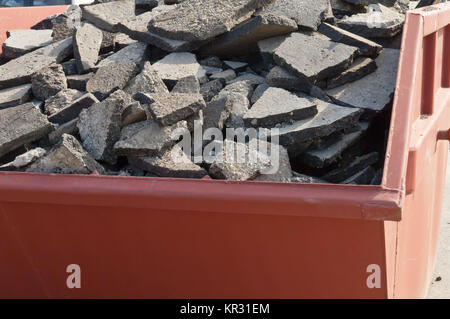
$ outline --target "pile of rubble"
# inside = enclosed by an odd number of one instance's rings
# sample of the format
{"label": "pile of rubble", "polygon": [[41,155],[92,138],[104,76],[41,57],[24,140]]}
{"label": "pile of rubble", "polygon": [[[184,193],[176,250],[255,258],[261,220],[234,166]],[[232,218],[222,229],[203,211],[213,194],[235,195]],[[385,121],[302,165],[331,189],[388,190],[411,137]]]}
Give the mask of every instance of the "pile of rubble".
{"label": "pile of rubble", "polygon": [[[390,112],[394,92],[399,52],[399,40],[406,11],[412,2],[405,0],[143,0],[136,1],[121,0],[82,6],[71,6],[65,13],[49,17],[35,25],[31,30],[10,30],[1,55],[6,62],[0,65],[0,170],[6,171],[199,178],[315,183],[380,184]],[[181,148],[174,133],[180,130],[203,133],[212,128],[224,133],[231,128],[244,132],[244,140],[229,139],[220,144],[223,154],[235,152],[236,147],[243,147],[246,156],[252,156],[251,141],[269,136],[266,146],[278,141],[277,154],[258,154],[258,159],[251,163],[225,159],[206,161]],[[193,148],[203,155],[210,144],[202,141]],[[258,129],[258,136],[249,137],[248,128]],[[273,158],[277,159],[278,166],[272,165]],[[277,168],[268,173],[270,166]]]}

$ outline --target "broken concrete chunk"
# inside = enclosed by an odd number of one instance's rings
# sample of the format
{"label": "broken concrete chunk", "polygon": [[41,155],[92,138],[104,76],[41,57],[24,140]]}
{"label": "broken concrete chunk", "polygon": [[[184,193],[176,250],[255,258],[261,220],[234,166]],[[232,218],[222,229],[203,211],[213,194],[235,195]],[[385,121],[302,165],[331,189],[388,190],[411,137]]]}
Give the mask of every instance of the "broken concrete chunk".
{"label": "broken concrete chunk", "polygon": [[60,124],[65,123],[72,120],[78,116],[82,110],[88,108],[92,105],[99,102],[95,96],[91,92],[83,95],[77,99],[72,101],[64,107],[58,110],[50,116],[48,118],[50,122]]}
{"label": "broken concrete chunk", "polygon": [[98,63],[97,67],[99,68],[103,67],[117,64],[134,63],[139,66],[142,64],[145,59],[147,45],[144,43],[135,43],[129,45],[113,54],[104,59]]}
{"label": "broken concrete chunk", "polygon": [[340,19],[345,16],[350,16],[354,14],[360,13],[364,13],[365,12],[365,8],[364,6],[356,5],[350,3],[344,0],[330,0],[330,3],[332,8],[333,14],[334,14],[336,18]]}
{"label": "broken concrete chunk", "polygon": [[274,60],[279,66],[283,67],[292,72],[306,81],[314,83],[336,75],[344,71],[350,66],[359,50],[358,48],[335,42],[324,39],[316,35],[309,36],[301,33],[293,33],[274,51]]}
{"label": "broken concrete chunk", "polygon": [[150,62],[146,62],[141,72],[135,77],[130,81],[124,90],[132,96],[138,93],[167,93],[169,92],[166,86],[159,76],[157,72],[151,66]]}
{"label": "broken concrete chunk", "polygon": [[60,41],[72,37],[76,27],[80,25],[82,16],[81,10],[78,5],[72,5],[63,13],[55,16],[51,21],[53,33],[52,32],[53,41]]}
{"label": "broken concrete chunk", "polygon": [[226,127],[237,128],[242,128],[245,126],[244,121],[244,116],[248,111],[250,107],[250,103],[249,99],[245,96],[241,94],[235,93],[229,93],[229,98],[231,99],[232,107],[231,105],[230,115],[226,122]]}
{"label": "broken concrete chunk", "polygon": [[175,93],[200,94],[200,84],[197,78],[197,77],[192,75],[185,78],[179,80],[172,90],[173,91],[170,92]]}
{"label": "broken concrete chunk", "polygon": [[317,28],[325,17],[329,7],[329,0],[317,0],[313,1],[309,0],[276,0],[274,3],[261,10],[260,13],[268,13],[285,16],[295,21],[300,27],[315,30],[317,30]]}
{"label": "broken concrete chunk", "polygon": [[[341,168],[336,169],[328,173],[322,177],[323,179],[333,183],[340,183],[344,181],[352,179],[352,176],[358,175],[358,173],[362,171],[371,165],[374,165],[378,161],[379,157],[378,152],[374,152],[358,157],[351,162],[347,167]],[[367,183],[368,184],[370,183],[370,179]]]}
{"label": "broken concrete chunk", "polygon": [[208,173],[213,177],[219,179],[234,180],[241,181],[252,180],[259,176],[263,170],[271,166],[270,160],[267,155],[261,153],[256,150],[250,150],[247,144],[239,143],[229,140],[225,140],[222,145],[222,149],[216,150],[215,159],[211,165]]}
{"label": "broken concrete chunk", "polygon": [[61,141],[51,149],[49,153],[32,164],[27,170],[28,172],[49,173],[76,174],[88,174],[97,173],[102,175],[106,174],[103,167],[99,164],[86,152],[78,141],[72,135],[64,134]]}
{"label": "broken concrete chunk", "polygon": [[293,20],[281,15],[267,14],[263,14],[255,17],[237,26],[229,32],[219,37],[201,49],[201,53],[204,55],[216,55],[222,57],[229,57],[240,54],[244,52],[248,53],[257,51],[257,42],[264,39],[289,33],[295,31],[297,28],[297,23]]}
{"label": "broken concrete chunk", "polygon": [[82,7],[83,18],[100,28],[110,32],[117,32],[119,23],[127,20],[135,15],[135,5],[134,1],[126,0],[119,0],[110,2],[91,5]]}
{"label": "broken concrete chunk", "polygon": [[72,54],[72,39],[70,38],[33,51],[18,58],[10,61],[0,66],[0,89],[2,89],[28,83],[31,81],[31,75],[43,68],[52,64],[60,62]]}
{"label": "broken concrete chunk", "polygon": [[74,75],[78,74],[78,70],[76,65],[76,61],[73,59],[70,60],[62,63],[61,64],[61,65],[66,76],[70,75]]}
{"label": "broken concrete chunk", "polygon": [[280,123],[286,123],[295,120],[300,120],[312,117],[317,114],[317,106],[311,99],[301,98],[281,88],[268,88],[261,97],[243,117],[244,121],[247,126],[260,127],[272,127]]}
{"label": "broken concrete chunk", "polygon": [[236,93],[240,94],[244,96],[248,99],[250,99],[254,91],[255,84],[254,84],[250,81],[238,81],[227,85],[221,90],[219,94],[225,94]]}
{"label": "broken concrete chunk", "polygon": [[209,57],[204,59],[200,61],[200,64],[204,66],[208,66],[218,68],[222,68],[223,66],[223,62],[216,56],[209,56]]}
{"label": "broken concrete chunk", "polygon": [[32,51],[39,48],[52,44],[53,40],[51,35],[53,31],[49,30],[8,30],[7,33],[8,37],[5,41],[2,46],[2,55],[6,60],[14,59],[24,54]]}
{"label": "broken concrete chunk", "polygon": [[121,116],[124,105],[122,100],[113,98],[109,98],[99,103],[94,104],[90,107],[82,111],[79,116],[79,120],[77,124],[83,145],[86,150],[94,159],[104,161],[111,164],[116,164],[117,156],[114,149],[114,145],[120,137]]}
{"label": "broken concrete chunk", "polygon": [[271,166],[262,170],[260,175],[253,180],[255,181],[278,182],[290,182],[293,175],[287,150],[283,146],[259,140],[258,143],[258,151],[263,154],[267,154],[270,160]]}
{"label": "broken concrete chunk", "polygon": [[122,113],[122,118],[121,127],[123,127],[133,123],[147,120],[147,115],[145,110],[141,106],[139,102],[134,102],[125,107],[125,108]]}
{"label": "broken concrete chunk", "polygon": [[174,124],[185,119],[191,115],[206,107],[205,101],[203,99],[202,95],[197,94],[170,93],[172,94],[159,94],[153,95],[154,101],[149,107],[152,117],[162,125],[167,126]]}
{"label": "broken concrete chunk", "polygon": [[4,155],[28,143],[38,140],[48,134],[53,128],[51,124],[47,119],[32,102],[13,107],[0,110],[0,158]]}
{"label": "broken concrete chunk", "polygon": [[233,70],[236,72],[241,72],[245,71],[248,66],[248,63],[244,62],[234,61],[224,61],[223,63],[225,68],[228,68]]}
{"label": "broken concrete chunk", "polygon": [[228,84],[239,82],[244,82],[244,81],[252,85],[252,86],[256,86],[265,82],[265,78],[258,75],[251,73],[247,72],[241,74],[233,80],[227,81]]}
{"label": "broken concrete chunk", "polygon": [[362,55],[372,57],[376,57],[381,51],[383,47],[380,45],[374,42],[355,34],[327,23],[322,23],[319,28],[319,32],[325,35],[333,41],[342,43],[359,48]]}
{"label": "broken concrete chunk", "polygon": [[32,88],[33,96],[41,100],[45,100],[55,95],[62,90],[67,89],[67,83],[66,79],[65,74],[61,65],[57,64],[54,64],[47,67],[42,68],[31,76]]}
{"label": "broken concrete chunk", "polygon": [[271,86],[285,89],[290,90],[296,90],[307,91],[311,85],[306,84],[305,81],[285,69],[278,66],[274,66],[270,71],[266,77],[265,82]]}
{"label": "broken concrete chunk", "polygon": [[57,93],[56,95],[52,96],[45,101],[44,108],[44,114],[51,115],[57,112],[71,103],[75,100],[81,97],[84,93],[80,91],[71,89],[64,89]]}
{"label": "broken concrete chunk", "polygon": [[48,138],[50,143],[53,144],[57,143],[65,133],[66,134],[74,135],[78,133],[78,129],[77,125],[78,121],[78,117],[66,123],[60,125],[53,131],[48,134]]}
{"label": "broken concrete chunk", "polygon": [[207,175],[207,172],[199,166],[193,163],[178,145],[167,151],[160,156],[146,157],[129,157],[129,163],[133,166],[152,173],[162,177],[187,178],[201,178]]}
{"label": "broken concrete chunk", "polygon": [[45,149],[41,148],[38,147],[16,157],[12,164],[14,167],[19,168],[26,166],[30,164],[38,159],[44,155],[45,155],[46,151]]}
{"label": "broken concrete chunk", "polygon": [[327,88],[330,89],[338,87],[342,85],[356,81],[376,71],[377,67],[375,60],[368,58],[361,58],[356,59],[352,66],[341,74],[334,78],[327,79]]}
{"label": "broken concrete chunk", "polygon": [[177,6],[173,9],[159,15],[150,21],[148,27],[149,31],[160,36],[169,38],[174,40],[195,41],[202,41],[210,39],[228,31],[236,25],[250,17],[254,12],[257,9],[272,2],[272,0],[187,0]]}
{"label": "broken concrete chunk", "polygon": [[259,98],[263,95],[266,90],[270,88],[270,87],[267,83],[263,83],[263,84],[258,85],[254,91],[251,98],[251,102],[252,104],[256,103]]}
{"label": "broken concrete chunk", "polygon": [[279,132],[274,135],[279,137],[280,144],[287,147],[295,146],[311,140],[330,135],[334,132],[342,130],[356,125],[362,112],[358,109],[338,106],[333,104],[324,102],[319,100],[314,100],[317,104],[318,113],[315,117],[298,121],[291,124],[285,125],[279,128]]}
{"label": "broken concrete chunk", "polygon": [[91,79],[87,82],[86,87],[87,91],[94,94],[99,100],[103,100],[113,92],[119,89],[123,89],[127,84],[133,76],[134,77],[137,73],[137,67],[135,63],[131,62],[132,63],[118,64],[114,64],[105,66],[100,68]]}
{"label": "broken concrete chunk", "polygon": [[147,120],[149,121],[140,122],[128,125],[122,129],[120,140],[116,143],[114,147],[118,155],[129,156],[156,156],[161,154],[174,145],[179,136],[180,135],[174,134],[184,132],[189,134],[186,121],[181,121],[174,125],[163,127],[160,124],[153,120]]}
{"label": "broken concrete chunk", "polygon": [[218,79],[206,83],[200,86],[200,93],[201,93],[206,103],[207,102],[208,102],[222,90],[224,85],[223,81],[219,79]]}
{"label": "broken concrete chunk", "polygon": [[318,168],[322,168],[327,167],[339,160],[340,156],[349,148],[361,139],[367,128],[366,126],[358,131],[346,134],[338,139],[337,141],[326,148],[322,149],[310,150],[303,155],[301,159],[303,164],[307,165],[309,167]]}
{"label": "broken concrete chunk", "polygon": [[202,84],[202,78],[206,78],[206,72],[197,61],[195,55],[191,53],[185,52],[180,52],[178,53],[172,53],[166,56],[162,59],[153,64],[153,68],[158,74],[162,80],[170,82],[174,84],[181,79],[192,75],[197,77]]}
{"label": "broken concrete chunk", "polygon": [[207,106],[203,113],[203,126],[204,130],[211,128],[219,128],[221,131],[224,127],[225,121],[227,120],[231,112],[233,105],[233,101],[230,95],[219,95],[214,97],[211,101],[207,103]]}
{"label": "broken concrete chunk", "polygon": [[26,84],[19,86],[10,88],[2,90],[0,90],[0,109],[2,109],[19,105],[29,101],[30,99],[31,88],[31,84]]}
{"label": "broken concrete chunk", "polygon": [[349,177],[349,178],[342,182],[342,184],[349,184],[370,185],[371,182],[375,174],[375,170],[370,166],[365,168],[353,176]]}
{"label": "broken concrete chunk", "polygon": [[327,184],[327,182],[319,178],[302,174],[301,174],[294,172],[293,177],[291,177],[290,182],[294,183],[313,184]]}
{"label": "broken concrete chunk", "polygon": [[223,69],[219,68],[212,67],[208,66],[204,66],[204,65],[202,66],[206,73],[206,75],[210,76],[214,74],[219,73],[223,71]]}
{"label": "broken concrete chunk", "polygon": [[366,38],[390,38],[401,32],[404,21],[404,15],[395,10],[391,9],[380,4],[376,5],[372,5],[369,9],[370,12],[353,15],[349,17],[345,17],[337,23],[339,27],[348,31]]}
{"label": "broken concrete chunk", "polygon": [[98,60],[99,54],[100,49],[103,37],[102,31],[91,24],[85,23],[76,29],[74,37],[74,56],[76,60],[77,64],[77,68],[79,73],[85,73],[89,71],[94,68]]}
{"label": "broken concrete chunk", "polygon": [[227,82],[232,80],[236,78],[236,74],[234,70],[230,69],[224,71],[217,73],[216,73],[210,76],[210,79],[214,80],[217,79],[222,79],[226,81]]}
{"label": "broken concrete chunk", "polygon": [[68,88],[77,90],[82,91],[86,91],[86,85],[89,80],[94,74],[92,73],[87,73],[89,74],[77,75],[71,75],[66,77],[67,81]]}
{"label": "broken concrete chunk", "polygon": [[391,49],[384,49],[376,60],[378,69],[374,72],[357,81],[329,90],[326,92],[332,99],[338,103],[377,112],[383,110],[391,101],[395,89],[399,54],[399,50]]}
{"label": "broken concrete chunk", "polygon": [[267,64],[269,64],[273,63],[273,54],[278,47],[283,43],[288,36],[289,35],[285,35],[283,36],[279,36],[266,39],[259,41],[257,45],[258,45],[259,50],[264,62]]}

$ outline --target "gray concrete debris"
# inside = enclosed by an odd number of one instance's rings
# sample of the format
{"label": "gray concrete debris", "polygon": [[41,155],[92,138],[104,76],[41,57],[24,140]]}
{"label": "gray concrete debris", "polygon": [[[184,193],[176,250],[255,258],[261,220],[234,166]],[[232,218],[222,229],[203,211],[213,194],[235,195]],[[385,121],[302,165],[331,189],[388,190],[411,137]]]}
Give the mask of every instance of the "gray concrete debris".
{"label": "gray concrete debris", "polygon": [[284,36],[279,36],[266,39],[259,41],[258,42],[258,47],[261,57],[262,57],[265,64],[268,65],[273,63],[273,54],[278,47],[282,44],[289,35],[282,35]]}
{"label": "gray concrete debris", "polygon": [[133,166],[152,173],[162,177],[187,178],[201,178],[207,175],[207,172],[199,166],[193,163],[178,145],[167,151],[160,156],[146,157],[129,157],[129,163]]}
{"label": "gray concrete debris", "polygon": [[47,119],[32,102],[13,107],[0,110],[0,132],[3,132],[0,135],[0,158],[6,154],[28,143],[38,140],[48,134],[53,128],[51,124]]}
{"label": "gray concrete debris", "polygon": [[345,1],[346,0],[330,0],[330,2],[332,9],[334,15],[339,19],[345,16],[348,16],[359,13],[363,13],[366,11],[365,10],[364,6],[355,5]]}
{"label": "gray concrete debris", "polygon": [[405,16],[397,11],[384,6],[380,4],[371,6],[372,9],[368,11],[370,12],[353,15],[349,17],[345,17],[337,23],[339,27],[353,33],[370,39],[373,38],[390,38],[401,32]]}
{"label": "gray concrete debris", "polygon": [[159,76],[156,70],[154,70],[150,62],[146,62],[141,72],[129,82],[124,91],[128,93],[133,96],[138,93],[168,93],[169,91],[164,83]]}
{"label": "gray concrete debris", "polygon": [[333,41],[342,43],[359,48],[362,55],[375,58],[381,51],[383,47],[380,45],[372,41],[350,32],[327,23],[322,23],[319,28],[319,32],[325,35]]}
{"label": "gray concrete debris", "polygon": [[329,0],[317,0],[313,1],[309,0],[276,0],[274,3],[263,9],[260,13],[269,13],[279,15],[283,15],[293,20],[302,28],[317,30],[317,28],[325,18],[329,8]]}
{"label": "gray concrete debris", "polygon": [[208,66],[218,68],[222,68],[223,66],[223,62],[216,56],[209,56],[209,57],[204,59],[200,61],[200,64],[203,66]]}
{"label": "gray concrete debris", "polygon": [[125,107],[125,108],[122,113],[122,116],[121,127],[127,126],[127,125],[138,122],[147,120],[147,114],[145,110],[140,104],[139,102],[134,102]]}
{"label": "gray concrete debris", "polygon": [[261,127],[273,127],[280,123],[287,123],[291,121],[301,120],[315,116],[317,113],[317,106],[311,99],[301,98],[284,89],[271,87],[266,90],[262,96],[243,117],[246,126]]}
{"label": "gray concrete debris", "polygon": [[291,168],[289,156],[287,150],[283,146],[270,143],[260,140],[258,140],[258,151],[268,156],[270,160],[271,166],[261,171],[261,175],[255,178],[254,181],[277,182],[290,182],[293,176],[293,173]]}
{"label": "gray concrete debris", "polygon": [[214,80],[218,79],[222,79],[228,82],[236,78],[236,74],[234,70],[230,69],[224,71],[217,73],[216,73],[210,76],[210,79]]}
{"label": "gray concrete debris", "polygon": [[62,90],[67,89],[67,83],[66,79],[65,74],[61,65],[57,64],[55,64],[45,67],[39,70],[31,76],[32,90],[34,97],[41,100],[45,100],[55,95]]}
{"label": "gray concrete debris", "polygon": [[368,166],[353,176],[350,177],[341,183],[343,184],[370,185],[371,182],[375,174],[375,171],[373,167],[369,166]]}
{"label": "gray concrete debris", "polygon": [[378,68],[376,71],[357,81],[329,90],[326,92],[332,99],[338,103],[377,112],[383,110],[392,100],[393,94],[395,90],[397,71],[399,56],[399,50],[391,49],[384,49],[376,60]]}
{"label": "gray concrete debris", "polygon": [[257,86],[252,95],[250,100],[251,104],[255,104],[258,100],[264,93],[266,90],[270,88],[270,86],[266,83],[264,83]]}
{"label": "gray concrete debris", "polygon": [[94,159],[104,161],[111,164],[116,164],[117,156],[114,147],[115,143],[119,140],[120,136],[121,118],[122,111],[125,106],[122,100],[113,98],[109,98],[99,103],[96,103],[81,112],[79,116],[79,120],[77,124],[83,145],[86,150]]}
{"label": "gray concrete debris", "polygon": [[84,93],[80,91],[72,89],[64,89],[57,93],[56,95],[52,96],[45,101],[44,108],[44,114],[51,115],[57,112],[71,103],[75,100],[81,97]]}
{"label": "gray concrete debris", "polygon": [[60,125],[53,131],[48,134],[48,138],[50,143],[52,144],[56,144],[61,138],[64,134],[67,134],[74,135],[78,133],[78,129],[77,125],[78,121],[78,117],[66,123]]}
{"label": "gray concrete debris", "polygon": [[254,87],[258,84],[253,84],[252,81],[238,81],[227,85],[221,90],[219,94],[225,94],[236,93],[240,94],[244,96],[248,99],[250,99],[254,91]]}
{"label": "gray concrete debris", "polygon": [[310,85],[300,78],[292,73],[279,66],[274,66],[267,75],[265,80],[268,85],[275,87],[282,88],[288,90],[294,90],[307,91],[310,87]]}
{"label": "gray concrete debris", "polygon": [[118,64],[114,64],[105,66],[100,68],[91,79],[87,82],[86,87],[87,91],[94,94],[99,100],[102,100],[118,89],[122,89],[126,86],[130,79],[136,75],[138,71],[137,67],[135,63],[131,62],[132,63]]}
{"label": "gray concrete debris", "polygon": [[290,182],[294,183],[311,184],[326,184],[329,183],[319,178],[302,174],[301,174],[294,172],[293,177],[291,177]]}
{"label": "gray concrete debris", "polygon": [[6,108],[13,107],[24,103],[30,101],[31,89],[31,84],[26,84],[15,87],[0,90],[0,110]]}
{"label": "gray concrete debris", "polygon": [[154,102],[149,105],[149,109],[152,116],[159,123],[164,126],[172,125],[196,113],[200,110],[206,107],[206,105],[201,94],[169,93],[171,94],[154,94],[153,96]]}
{"label": "gray concrete debris", "polygon": [[12,163],[12,164],[15,168],[19,168],[27,166],[41,157],[46,154],[46,150],[42,148],[38,147],[38,148],[33,149],[26,152],[16,157]]}
{"label": "gray concrete debris", "polygon": [[200,84],[196,76],[191,75],[185,78],[180,79],[174,87],[171,92],[174,93],[200,94]]}
{"label": "gray concrete debris", "polygon": [[61,65],[66,76],[73,75],[77,75],[78,73],[77,64],[75,60],[73,59],[70,60],[62,63],[61,64]]}
{"label": "gray concrete debris", "polygon": [[140,66],[144,61],[146,57],[146,51],[147,45],[144,43],[134,43],[127,46],[99,62],[96,67],[99,68],[116,64],[134,63]]}
{"label": "gray concrete debris", "polygon": [[333,78],[327,79],[327,88],[332,89],[344,85],[348,83],[354,82],[366,76],[371,73],[375,72],[377,68],[376,62],[370,58],[365,58],[362,57],[355,59],[353,64],[350,68],[339,75]]}
{"label": "gray concrete debris", "polygon": [[181,79],[192,75],[196,76],[199,80],[201,84],[205,82],[205,78],[207,79],[205,70],[198,63],[195,55],[191,53],[185,52],[178,52],[176,53],[172,53],[166,56],[162,59],[153,64],[153,68],[158,74],[162,80],[170,82],[174,84]]}
{"label": "gray concrete debris", "polygon": [[80,7],[77,5],[72,5],[63,13],[55,16],[51,21],[53,33],[52,32],[53,41],[60,41],[72,37],[76,27],[80,25],[82,18],[82,13]]}
{"label": "gray concrete debris", "polygon": [[100,28],[110,32],[118,32],[118,24],[129,19],[135,15],[135,5],[134,1],[126,0],[119,0],[110,2],[91,5],[82,7],[83,18]]}
{"label": "gray concrete debris", "polygon": [[93,25],[88,23],[84,23],[84,24],[76,29],[74,36],[74,56],[76,60],[77,66],[78,71],[80,74],[88,72],[95,67],[99,57],[99,53],[103,38],[103,34],[102,31]]}
{"label": "gray concrete debris", "polygon": [[210,43],[206,45],[200,50],[203,55],[216,55],[222,57],[230,57],[238,55],[244,52],[248,53],[257,51],[257,42],[261,40],[289,33],[297,30],[297,25],[295,21],[284,16],[271,14],[263,14],[255,17],[239,25],[227,33],[219,37]]}
{"label": "gray concrete debris", "polygon": [[279,66],[283,67],[297,75],[306,82],[314,83],[335,76],[344,71],[350,66],[354,58],[359,52],[358,48],[344,44],[334,42],[315,35],[310,36],[300,33],[293,33],[274,51],[274,60]]}
{"label": "gray concrete debris", "polygon": [[213,97],[217,95],[224,87],[226,83],[225,80],[221,79],[217,79],[205,83],[200,85],[200,93],[203,97],[206,102],[210,101]]}
{"label": "gray concrete debris", "polygon": [[226,139],[223,143],[222,148],[216,151],[215,158],[209,169],[209,175],[215,178],[220,179],[234,180],[241,181],[252,180],[259,176],[263,170],[268,168],[271,164],[270,160],[266,154],[259,153],[256,149],[256,155],[254,150],[249,149],[248,145],[241,143],[237,143]]}
{"label": "gray concrete debris", "polygon": [[205,130],[209,128],[219,128],[221,131],[224,127],[225,122],[230,115],[233,105],[233,101],[229,94],[222,94],[215,97],[208,102],[206,108],[203,113],[203,129]]}
{"label": "gray concrete debris", "polygon": [[95,173],[103,175],[106,174],[104,168],[93,159],[83,148],[76,138],[71,135],[64,134],[61,141],[51,149],[49,153],[43,157],[40,158],[27,169],[28,172],[47,173],[78,174],[90,174]]}
{"label": "gray concrete debris", "polygon": [[71,75],[66,77],[67,81],[68,88],[77,90],[82,91],[86,91],[86,86],[87,82],[91,79],[94,74],[95,73],[87,73],[89,74],[77,75]]}
{"label": "gray concrete debris", "polygon": [[77,99],[72,101],[59,110],[48,117],[49,121],[53,123],[62,124],[70,121],[78,117],[81,111],[89,107],[94,104],[99,102],[97,98],[91,93],[86,93]]}
{"label": "gray concrete debris", "polygon": [[290,147],[300,145],[304,143],[321,137],[327,136],[337,131],[356,125],[362,112],[359,109],[343,107],[318,100],[314,100],[317,104],[318,113],[315,117],[294,122],[295,123],[285,125],[279,128],[279,133],[274,135],[279,137],[280,144],[289,148]]}
{"label": "gray concrete debris", "polygon": [[226,122],[226,126],[232,128],[243,128],[245,125],[244,120],[244,116],[248,111],[250,107],[250,103],[249,99],[245,96],[241,94],[237,93],[229,93],[229,98],[231,99],[232,107],[231,105],[230,115]]}
{"label": "gray concrete debris", "polygon": [[[343,181],[347,181],[360,172],[371,165],[374,165],[379,159],[379,155],[377,152],[373,152],[356,158],[346,167],[333,170],[322,177],[323,179],[333,183],[342,183]],[[370,184],[370,179],[366,184]]]}
{"label": "gray concrete debris", "polygon": [[173,9],[159,15],[150,21],[148,27],[149,31],[162,37],[166,37],[174,40],[193,41],[204,41],[215,37],[229,31],[236,25],[248,19],[254,12],[257,9],[272,2],[274,0],[187,0],[177,6]]}
{"label": "gray concrete debris", "polygon": [[30,83],[31,79],[31,75],[45,67],[55,63],[59,63],[72,54],[72,38],[67,39],[47,46],[23,55],[0,66],[0,89],[2,89],[23,84]]}
{"label": "gray concrete debris", "polygon": [[202,66],[205,71],[207,76],[209,76],[219,73],[223,71],[223,69],[214,67],[206,66],[202,65]]}
{"label": "gray concrete debris", "polygon": [[32,51],[39,48],[49,45],[53,43],[52,30],[8,30],[7,35],[8,37],[2,45],[2,57],[6,59],[14,59],[24,54]]}
{"label": "gray concrete debris", "polygon": [[122,128],[120,140],[115,144],[114,148],[118,155],[129,156],[136,156],[140,157],[161,155],[175,144],[176,140],[171,136],[178,131],[183,131],[189,134],[186,121],[181,121],[174,125],[162,127],[160,124],[153,120],[148,120],[146,121],[134,123]]}
{"label": "gray concrete debris", "polygon": [[238,82],[246,82],[252,85],[252,86],[256,86],[265,82],[265,78],[255,74],[246,72],[247,73],[241,73],[239,76],[232,80],[226,82],[229,84],[235,83]]}
{"label": "gray concrete debris", "polygon": [[323,149],[316,149],[307,151],[301,158],[303,164],[313,168],[322,168],[327,167],[333,164],[338,161],[341,155],[348,149],[357,143],[363,136],[367,129],[367,125],[365,122],[358,131],[349,133],[339,137],[336,142]]}

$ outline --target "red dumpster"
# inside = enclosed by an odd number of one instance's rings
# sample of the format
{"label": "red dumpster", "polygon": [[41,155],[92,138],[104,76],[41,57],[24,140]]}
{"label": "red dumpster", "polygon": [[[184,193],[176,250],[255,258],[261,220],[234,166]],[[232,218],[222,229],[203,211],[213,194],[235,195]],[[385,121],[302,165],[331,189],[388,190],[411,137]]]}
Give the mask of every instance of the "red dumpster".
{"label": "red dumpster", "polygon": [[[0,172],[0,298],[331,298],[412,298],[425,296],[434,265],[448,148],[450,113],[450,3],[408,12],[405,27],[382,186],[319,185],[154,178],[61,175]],[[75,288],[66,284],[72,265],[79,265],[80,286]],[[1,19],[12,11],[0,10]]]}

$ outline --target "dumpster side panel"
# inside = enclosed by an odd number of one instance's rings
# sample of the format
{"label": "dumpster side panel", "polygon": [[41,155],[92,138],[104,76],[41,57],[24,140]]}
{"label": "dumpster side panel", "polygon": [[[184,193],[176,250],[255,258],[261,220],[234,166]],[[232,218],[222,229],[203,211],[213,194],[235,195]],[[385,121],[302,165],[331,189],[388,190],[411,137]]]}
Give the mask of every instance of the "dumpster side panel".
{"label": "dumpster side panel", "polygon": [[[4,42],[6,38],[6,31],[13,29],[28,29],[38,22],[51,15],[63,12],[67,9],[68,6],[40,6],[38,7],[29,7],[25,9],[21,8],[1,8],[0,31],[0,44]],[[0,54],[3,51],[0,45]]]}
{"label": "dumpster side panel", "polygon": [[[103,297],[122,298],[339,298],[387,298],[387,293],[384,266],[385,260],[383,240],[384,233],[382,221],[373,221],[299,217],[295,216],[270,216],[247,214],[226,214],[137,209],[103,208],[99,207],[9,203],[4,205],[9,227],[14,227],[25,252],[39,273],[48,295],[32,289],[35,283],[10,279],[9,272],[14,270],[13,264],[3,265],[4,261],[0,259],[0,265],[6,285],[0,285],[0,296],[15,297],[99,298]],[[77,263],[81,268],[81,288],[69,289],[66,284],[67,277],[66,266]],[[367,273],[367,267],[374,264],[380,266],[379,277],[380,288],[368,289],[366,281],[372,272]],[[4,290],[13,285],[20,287],[14,291]]]}

